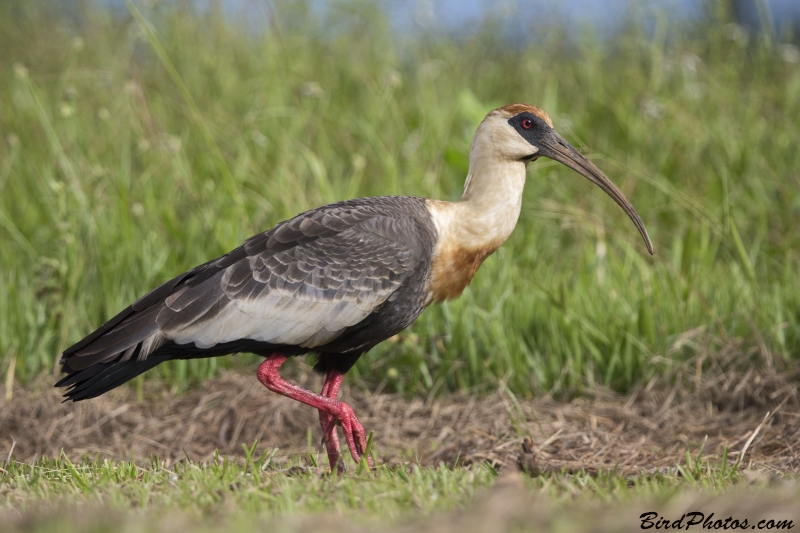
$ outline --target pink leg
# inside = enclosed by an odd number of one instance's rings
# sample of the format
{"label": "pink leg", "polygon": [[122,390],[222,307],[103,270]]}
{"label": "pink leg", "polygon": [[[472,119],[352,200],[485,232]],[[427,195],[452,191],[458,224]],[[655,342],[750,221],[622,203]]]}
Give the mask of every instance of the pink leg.
{"label": "pink leg", "polygon": [[[329,431],[329,425],[334,418],[324,410],[320,409],[319,414],[320,425],[323,433],[323,437],[332,471],[334,471],[334,464],[338,473],[344,473],[345,467],[342,458],[337,432],[334,424]],[[326,378],[321,391],[322,396],[336,401],[343,377],[343,373],[332,371],[328,371]]]}
{"label": "pink leg", "polygon": [[[353,459],[358,463],[366,448],[366,437],[363,427],[358,420],[352,408],[347,404],[325,396],[316,394],[285,381],[279,376],[279,369],[286,360],[286,356],[277,353],[268,357],[259,367],[257,371],[257,376],[260,382],[270,390],[309,405],[330,416],[327,427],[322,435],[331,434],[337,423],[341,425]],[[334,377],[328,389],[328,395],[332,392],[337,393],[341,380]],[[368,458],[369,466],[373,467],[372,459]],[[332,470],[337,463],[333,462],[331,466]],[[337,462],[341,459],[339,454]]]}

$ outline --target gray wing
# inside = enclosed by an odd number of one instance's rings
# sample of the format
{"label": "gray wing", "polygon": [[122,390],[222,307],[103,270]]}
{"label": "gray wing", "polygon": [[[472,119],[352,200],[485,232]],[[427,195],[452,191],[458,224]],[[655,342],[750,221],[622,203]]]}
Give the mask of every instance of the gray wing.
{"label": "gray wing", "polygon": [[241,339],[250,339],[271,344],[295,345],[310,349],[331,342],[348,327],[359,323],[395,292],[413,270],[425,248],[415,238],[415,222],[411,217],[382,214],[329,212],[318,210],[300,216],[277,228],[267,241],[259,240],[245,244],[246,256],[198,284],[183,286],[166,298],[155,320],[162,336],[179,344],[194,343],[199,349]]}
{"label": "gray wing", "polygon": [[61,362],[67,375],[58,386],[70,385],[101,371],[99,364],[140,361],[145,369],[149,363],[147,357],[168,341],[180,344],[194,343],[200,350],[235,340],[244,339],[311,349],[336,339],[346,328],[357,324],[391,296],[416,269],[429,262],[433,236],[421,218],[427,216],[423,199],[408,197],[376,197],[332,204],[302,214],[246,241],[243,245],[227,254],[181,275],[148,293],[87,337],[64,351]]}

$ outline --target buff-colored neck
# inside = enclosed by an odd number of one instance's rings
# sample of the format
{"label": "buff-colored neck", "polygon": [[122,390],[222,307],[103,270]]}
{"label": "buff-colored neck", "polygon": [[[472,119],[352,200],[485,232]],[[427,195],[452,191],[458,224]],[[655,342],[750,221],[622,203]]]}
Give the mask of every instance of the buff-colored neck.
{"label": "buff-colored neck", "polygon": [[470,166],[463,195],[460,202],[447,202],[428,200],[428,209],[438,233],[434,251],[431,272],[426,289],[429,302],[439,302],[458,297],[470,282],[483,261],[505,242],[515,227],[520,214],[522,197],[526,176],[526,163],[522,160],[530,160],[538,149],[520,135],[507,121],[519,112],[543,113],[537,107],[515,105],[490,112],[476,131],[470,151]]}
{"label": "buff-colored neck", "polygon": [[429,302],[439,302],[458,297],[470,282],[483,261],[505,242],[517,223],[521,207],[521,198],[525,180],[525,164],[519,161],[505,160],[492,160],[483,152],[472,147],[470,169],[461,202],[428,201],[428,208],[437,229],[438,234],[431,274],[427,288]]}
{"label": "buff-colored neck", "polygon": [[470,154],[470,166],[463,195],[460,202],[436,202],[438,210],[434,217],[439,227],[440,237],[466,248],[483,249],[490,249],[490,253],[502,244],[512,232],[518,220],[521,208],[521,202],[526,176],[526,166],[524,162],[501,157],[491,145],[491,139],[476,135]]}
{"label": "buff-colored neck", "polygon": [[499,241],[498,246],[507,239],[517,223],[520,213],[522,196],[526,179],[526,166],[524,162],[498,158],[496,152],[484,149],[480,146],[473,146],[470,156],[470,167],[461,201],[457,204],[462,212],[462,220],[466,230],[474,235],[475,240]]}

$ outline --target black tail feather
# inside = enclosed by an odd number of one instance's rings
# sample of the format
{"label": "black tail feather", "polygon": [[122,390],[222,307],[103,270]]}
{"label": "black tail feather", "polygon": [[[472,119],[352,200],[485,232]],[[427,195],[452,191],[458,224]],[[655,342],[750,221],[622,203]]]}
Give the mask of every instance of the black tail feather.
{"label": "black tail feather", "polygon": [[163,356],[161,357],[149,357],[143,360],[133,358],[123,362],[98,363],[87,368],[67,375],[57,383],[56,387],[71,386],[64,394],[65,400],[79,401],[96,397],[117,387],[165,361],[171,358]]}
{"label": "black tail feather", "polygon": [[76,370],[71,368],[69,364],[63,364],[62,369],[68,374],[55,384],[56,387],[69,387],[64,393],[65,401],[79,401],[96,397],[117,387],[165,361],[206,358],[238,353],[247,352],[265,357],[277,351],[288,356],[296,356],[310,351],[302,347],[274,345],[246,339],[242,340],[219,344],[209,348],[198,348],[192,343],[180,345],[170,341],[165,343],[144,359],[138,359],[140,346],[133,352],[129,359],[96,363],[88,367]]}

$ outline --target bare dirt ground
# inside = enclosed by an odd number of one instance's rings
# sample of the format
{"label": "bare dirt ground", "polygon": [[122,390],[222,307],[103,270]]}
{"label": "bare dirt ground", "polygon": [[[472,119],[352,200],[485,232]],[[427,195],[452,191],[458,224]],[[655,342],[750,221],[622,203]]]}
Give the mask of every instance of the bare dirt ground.
{"label": "bare dirt ground", "polygon": [[[800,368],[756,350],[746,351],[734,342],[712,356],[704,356],[676,367],[625,396],[597,388],[572,401],[557,401],[551,398],[516,398],[503,390],[489,395],[453,394],[430,398],[371,393],[357,385],[343,390],[342,399],[352,404],[367,431],[374,431],[378,462],[385,464],[416,462],[424,465],[489,462],[500,468],[532,457],[519,454],[524,437],[530,437],[535,447],[534,463],[545,468],[592,471],[617,468],[634,473],[672,467],[683,462],[688,448],[695,457],[706,438],[703,455],[720,457],[723,445],[729,448],[731,462],[749,442],[744,462],[759,471],[796,475],[800,472]],[[14,390],[12,400],[0,404],[0,459],[12,453],[20,462],[63,453],[75,461],[87,455],[147,462],[152,454],[170,463],[188,458],[195,461],[211,460],[215,452],[242,457],[242,444],[259,440],[258,450],[277,448],[276,462],[321,450],[317,413],[310,408],[266,391],[252,373],[229,372],[179,396],[154,383],[146,388],[143,401],[136,401],[133,388],[123,387],[94,400],[63,404],[50,376]],[[317,389],[320,385],[318,376],[300,377],[301,385]]]}

